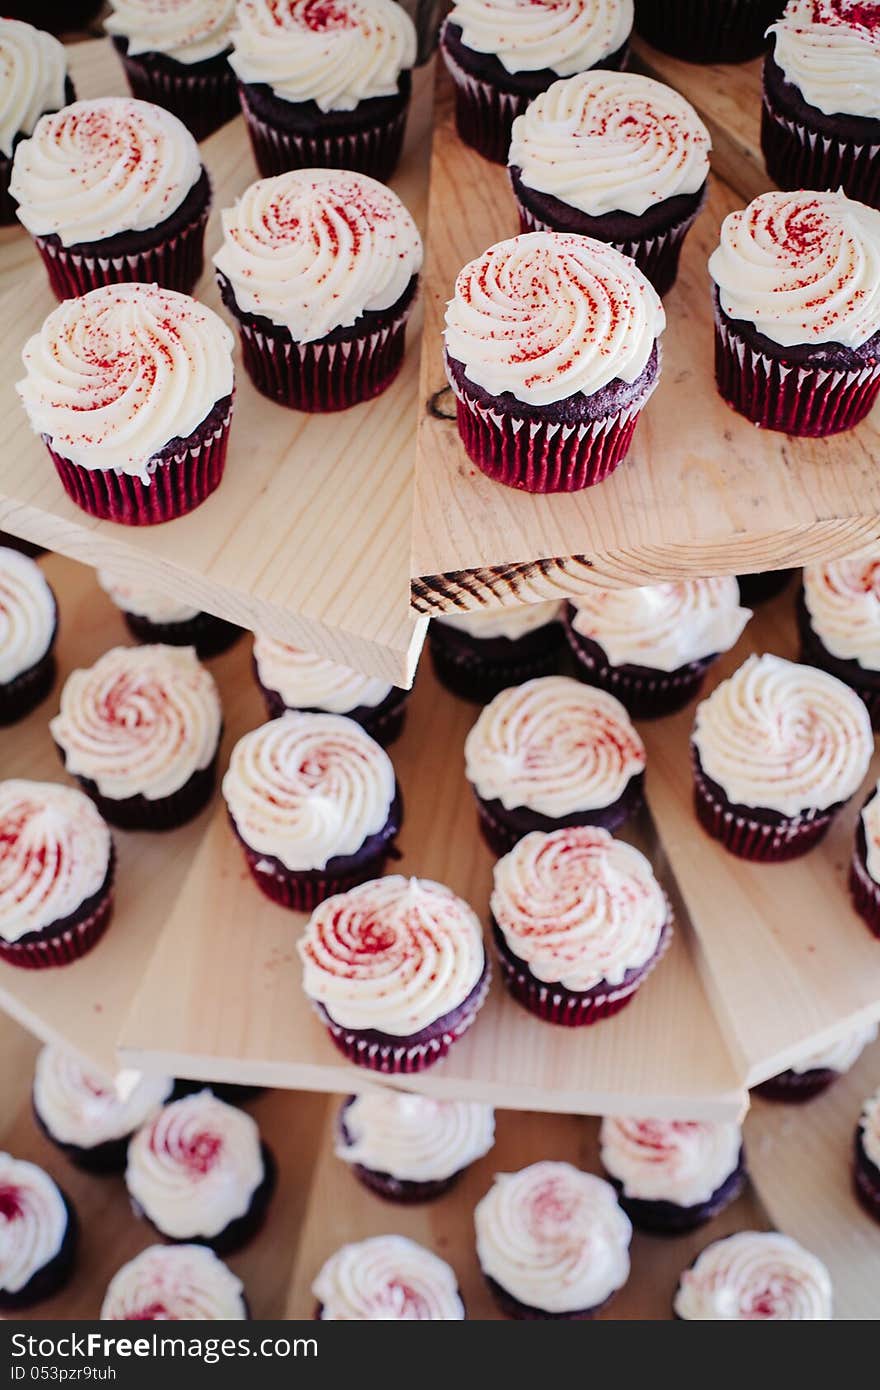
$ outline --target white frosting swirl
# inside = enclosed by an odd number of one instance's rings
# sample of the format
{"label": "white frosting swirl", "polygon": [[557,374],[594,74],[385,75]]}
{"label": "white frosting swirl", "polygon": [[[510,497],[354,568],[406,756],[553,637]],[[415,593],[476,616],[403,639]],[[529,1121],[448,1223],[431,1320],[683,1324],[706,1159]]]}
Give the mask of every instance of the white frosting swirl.
{"label": "white frosting swirl", "polygon": [[199,615],[200,610],[164,592],[154,589],[148,585],[135,584],[119,579],[107,569],[98,569],[97,578],[102,588],[121,611],[141,617],[154,624],[169,624],[189,622]]}
{"label": "white frosting swirl", "polygon": [[244,83],[269,85],[276,96],[294,103],[315,101],[321,111],[352,110],[363,100],[396,94],[400,73],[413,67],[416,59],[416,32],[412,21],[396,0],[238,0],[231,65]]}
{"label": "white frosting swirl", "polygon": [[218,1100],[210,1090],[203,1090],[166,1105],[150,1122],[137,1131],[130,1142],[125,1180],[130,1197],[162,1234],[173,1239],[215,1238],[233,1221],[245,1215],[265,1175],[258,1128],[252,1117],[242,1110]]}
{"label": "white frosting swirl", "polygon": [[688,664],[729,650],[736,644],[752,613],[740,605],[738,584],[734,577],[682,581],[641,587],[612,589],[593,588],[571,600],[576,610],[571,623],[575,632],[600,644],[611,666],[632,664],[670,673]]}
{"label": "white frosting swirl", "polygon": [[519,167],[524,186],[552,196],[588,215],[597,216],[616,211],[640,216],[649,208],[671,197],[697,194],[708,176],[711,137],[694,109],[680,94],[662,83],[639,74],[597,71],[581,73],[556,83],[535,98],[514,122],[507,165]]}
{"label": "white frosting swirl", "polygon": [[62,301],[25,345],[22,356],[27,374],[17,387],[34,432],[45,436],[54,451],[86,469],[116,470],[148,482],[156,466],[151,459],[174,438],[186,439],[233,390],[233,335],[216,313],[189,297],[154,285],[131,283],[98,288],[81,297]]}
{"label": "white frosting swirl", "polygon": [[103,23],[107,33],[127,38],[127,52],[132,56],[157,52],[184,64],[197,63],[224,53],[230,48],[235,11],[235,0],[112,0],[114,10]]}
{"label": "white frosting swirl", "polygon": [[867,1100],[863,1108],[860,1119],[860,1133],[862,1145],[865,1153],[868,1158],[875,1166],[880,1167],[880,1089],[874,1095]]}
{"label": "white frosting swirl", "polygon": [[212,1250],[203,1245],[157,1245],[149,1247],[119,1269],[110,1282],[101,1309],[100,1320],[148,1321],[247,1320],[248,1314],[242,1282]]}
{"label": "white frosting swirl", "polygon": [[637,1200],[670,1202],[685,1208],[706,1203],[738,1168],[743,1136],[738,1124],[731,1122],[676,1121],[611,1117],[602,1119],[600,1134],[601,1162],[611,1177],[622,1184],[623,1196]]}
{"label": "white frosting swirl", "polygon": [[312,1291],[321,1306],[321,1320],[464,1320],[465,1314],[454,1272],[449,1265],[432,1252],[401,1235],[383,1235],[343,1246],[326,1261],[313,1283]]}
{"label": "white frosting swirl", "polygon": [[642,374],[666,322],[660,297],[631,260],[611,246],[580,235],[534,231],[495,244],[460,271],[446,313],[445,343],[449,356],[463,364],[469,379],[495,396],[509,390],[522,403],[544,406],[576,394],[592,395],[617,378],[631,384]]}
{"label": "white frosting swirl", "polygon": [[822,1262],[792,1239],[779,1233],[742,1231],[711,1244],[703,1250],[692,1267],[683,1273],[674,1301],[675,1313],[684,1320],[827,1320],[831,1319],[832,1291],[829,1273]]}
{"label": "white frosting swirl", "polygon": [[402,1181],[421,1183],[447,1180],[489,1152],[494,1145],[494,1110],[482,1102],[444,1101],[385,1089],[367,1092],[355,1097],[345,1106],[341,1119],[349,1143],[340,1134],[334,1152],[347,1163],[359,1165]]}
{"label": "white frosting swirl", "polygon": [[486,611],[482,610],[464,613],[446,613],[433,620],[440,624],[464,632],[477,639],[486,640],[502,637],[513,641],[560,620],[562,605],[559,601],[554,600]]}
{"label": "white frosting swirl", "polygon": [[567,1163],[540,1161],[515,1173],[499,1175],[475,1211],[477,1249],[481,1270],[512,1296],[527,1306],[549,1313],[583,1312],[598,1307],[626,1283],[630,1269],[629,1246],[633,1229],[610,1184]]}
{"label": "white frosting swirl", "polygon": [[550,69],[562,76],[586,70],[618,51],[627,42],[633,25],[634,11],[633,0],[457,0],[448,20],[462,29],[462,41],[467,48],[496,56],[507,71],[512,73]]}
{"label": "white frosting swirl", "polygon": [[805,567],[802,576],[805,603],[813,630],[831,655],[841,660],[854,660],[867,670],[880,672],[880,543],[842,559]]}
{"label": "white frosting swirl", "polygon": [[790,1071],[800,1075],[816,1069],[829,1069],[841,1074],[846,1073],[856,1062],[864,1049],[878,1037],[878,1023],[871,1023],[848,1032],[831,1045],[811,1052],[789,1067]]}
{"label": "white frosting swirl", "polygon": [[11,943],[32,932],[39,932],[74,913],[104,886],[112,852],[111,832],[88,797],[76,789],[59,784],[14,779],[0,782],[0,938]]}
{"label": "white frosting swirl", "polygon": [[152,645],[112,648],[91,667],[73,671],[62,688],[60,713],[50,722],[50,733],[63,752],[68,773],[94,781],[102,796],[119,800],[138,794],[155,801],[175,793],[197,772],[207,768],[217,752],[222,723],[221,701],[212,675],[199,663],[193,648]]}
{"label": "white frosting swirl", "polygon": [[170,1095],[174,1085],[173,1078],[138,1073],[133,1087],[123,1089],[111,1078],[83,1064],[76,1055],[62,1047],[47,1045],[38,1054],[33,1087],[33,1104],[38,1115],[55,1141],[87,1149],[128,1136],[153,1116]]}
{"label": "white frosting swirl", "polygon": [[314,911],[297,946],[303,966],[303,989],[309,998],[324,1006],[331,1020],[345,1028],[379,1031],[397,1037],[410,1037],[457,1008],[473,991],[486,967],[481,923],[472,908],[445,886],[429,880],[390,875],[363,884],[325,900]]}
{"label": "white frosting swirl", "polygon": [[316,654],[308,653],[272,638],[257,635],[254,640],[253,653],[259,679],[266,688],[278,694],[288,708],[308,710],[314,709],[343,715],[359,707],[376,708],[390,693],[394,686],[376,677],[365,675]]}
{"label": "white frosting swirl", "polygon": [[827,115],[841,113],[880,120],[880,5],[862,0],[789,0],[782,17],[767,30],[775,36],[774,57],[787,80],[798,88],[806,101]]}
{"label": "white frosting swirl", "polygon": [[854,795],[867,771],[874,747],[870,719],[862,699],[840,681],[823,671],[769,655],[753,655],[697,707],[693,738],[704,773],[721,787],[732,804],[773,810],[788,818],[809,810],[823,810]]}
{"label": "white frosting swirl", "polygon": [[57,623],[57,609],[54,594],[38,565],[32,559],[18,551],[0,545],[0,684],[6,684],[33,667],[45,657],[52,643]]}
{"label": "white frosting swirl", "polygon": [[16,215],[33,236],[57,235],[64,246],[99,241],[124,231],[143,231],[157,226],[173,214],[203,173],[196,140],[178,118],[161,106],[127,97],[108,97],[73,103],[39,119],[31,137],[16,148],[10,188],[19,205]]}
{"label": "white frosting swirl", "polygon": [[633,777],[645,770],[645,748],[624,707],[611,695],[567,677],[555,676],[534,679],[501,692],[482,712],[465,741],[466,776],[483,800],[498,799],[507,810],[524,807],[552,818],[604,808],[618,800]]}
{"label": "white frosting swirl", "polygon": [[861,821],[865,836],[867,853],[866,858],[866,868],[874,882],[880,884],[880,783],[874,793],[864,806],[861,813]]}
{"label": "white frosting swirl", "polygon": [[767,192],[759,195],[745,209],[732,211],[722,223],[720,244],[709,259],[709,271],[719,290],[721,308],[730,318],[747,321],[768,338],[781,345],[836,343],[856,349],[880,330],[880,211],[847,198],[842,192]]}
{"label": "white frosting swirl", "polygon": [[0,154],[8,159],[12,157],[16,135],[30,135],[41,114],[61,108],[65,104],[66,64],[64,48],[54,36],[19,20],[0,18]]}
{"label": "white frosting swirl", "polygon": [[33,1276],[53,1260],[60,1251],[68,1226],[68,1214],[60,1189],[45,1171],[33,1163],[16,1159],[7,1153],[0,1153],[0,1292],[13,1295],[24,1289]]}
{"label": "white frosting swirl", "polygon": [[526,964],[537,979],[576,991],[586,991],[603,982],[620,985],[628,971],[645,965],[655,953],[670,917],[668,902],[648,860],[638,850],[598,827],[571,827],[549,833],[531,832],[495,865],[491,912],[511,951]]}

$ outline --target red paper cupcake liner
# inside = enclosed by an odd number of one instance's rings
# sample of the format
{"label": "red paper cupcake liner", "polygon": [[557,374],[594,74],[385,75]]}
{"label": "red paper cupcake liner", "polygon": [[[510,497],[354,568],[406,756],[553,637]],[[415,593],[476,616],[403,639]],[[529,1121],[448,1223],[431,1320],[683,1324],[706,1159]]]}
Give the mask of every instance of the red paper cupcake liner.
{"label": "red paper cupcake liner", "polygon": [[53,638],[49,650],[39,662],[10,681],[0,684],[0,727],[8,726],[27,716],[50,694],[54,684],[56,673]]}
{"label": "red paper cupcake liner", "polygon": [[583,644],[579,635],[566,624],[565,631],[575,662],[576,675],[587,684],[606,690],[619,699],[633,719],[651,719],[667,716],[680,710],[694,698],[702,686],[706,672],[716,658],[709,657],[672,672],[641,672],[636,668],[616,667],[600,659]]}
{"label": "red paper cupcake liner", "polygon": [[316,871],[284,871],[271,860],[242,844],[244,854],[252,876],[262,892],[275,903],[292,911],[311,912],[326,898],[345,892],[365,882],[381,876],[389,855],[387,848],[378,854],[364,859],[357,869],[349,874],[329,875]]}
{"label": "red paper cupcake liner", "polygon": [[851,862],[849,876],[849,888],[854,907],[871,932],[880,939],[880,887],[871,877],[857,849]]}
{"label": "red paper cupcake liner", "polygon": [[96,288],[116,284],[134,282],[155,283],[165,288],[191,294],[204,268],[204,238],[209,209],[206,205],[202,214],[188,226],[154,246],[148,246],[136,254],[108,257],[89,255],[74,251],[44,237],[35,236],[34,240],[45,264],[51,286],[59,300],[81,296]]}
{"label": "red paper cupcake liner", "polygon": [[30,941],[8,942],[0,939],[0,958],[11,965],[26,969],[35,970],[67,965],[82,957],[95,945],[105,932],[111,919],[113,903],[112,887],[108,887],[105,894],[87,917],[56,935]]}
{"label": "red paper cupcake liner", "polygon": [[505,91],[468,73],[454,59],[448,49],[444,47],[443,56],[454,83],[456,129],[461,140],[487,159],[501,165],[506,164],[511,140],[512,126],[515,119],[522,114],[533,97],[528,94],[518,94]]}
{"label": "red paper cupcake liner", "polygon": [[224,72],[194,74],[187,72],[174,73],[153,67],[136,57],[120,53],[129,85],[134,97],[154,103],[170,111],[180,119],[199,142],[241,113],[237,80],[231,68]]}
{"label": "red paper cupcake liner", "polygon": [[245,88],[240,86],[241,105],[247,125],[255,160],[262,177],[269,177],[292,170],[317,167],[352,170],[386,182],[394,172],[401,157],[407,114],[406,107],[391,119],[366,128],[343,132],[317,128],[311,133],[286,131],[269,124],[256,114],[249,104]]}
{"label": "red paper cupcake liner", "polygon": [[853,428],[867,416],[880,392],[880,361],[853,372],[786,365],[754,350],[727,324],[722,321],[716,309],[715,334],[715,369],[719,392],[734,409],[758,426],[798,436],[823,437]]}
{"label": "red paper cupcake liner", "polygon": [[880,145],[857,144],[816,131],[771,109],[765,96],[762,106],[761,129],[761,146],[769,176],[783,189],[843,190],[850,198],[880,209]]}
{"label": "red paper cupcake liner", "polygon": [[772,863],[785,862],[804,855],[823,839],[833,819],[833,812],[819,812],[809,815],[789,818],[777,824],[765,824],[738,814],[727,804],[720,801],[710,788],[699,767],[695,765],[694,772],[695,811],[699,822],[708,833],[734,855],[753,862]]}

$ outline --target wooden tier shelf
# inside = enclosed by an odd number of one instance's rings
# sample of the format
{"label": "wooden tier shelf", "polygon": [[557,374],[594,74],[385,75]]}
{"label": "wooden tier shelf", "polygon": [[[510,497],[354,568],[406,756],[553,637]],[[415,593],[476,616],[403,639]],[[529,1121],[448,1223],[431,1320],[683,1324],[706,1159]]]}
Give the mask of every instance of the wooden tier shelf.
{"label": "wooden tier shelf", "polygon": [[442,365],[443,312],[459,268],[493,242],[518,232],[517,214],[505,170],[486,161],[458,140],[454,129],[450,84],[443,71],[438,82],[431,183],[413,554],[413,601],[422,613],[501,606],[580,592],[592,584],[642,584],[675,578],[780,568],[851,550],[880,532],[880,411],[852,433],[825,441],[799,440],[753,427],[721,401],[714,384],[712,306],[706,264],[725,214],[744,200],[716,176],[707,206],[686,241],[679,282],[668,297],[662,380],[637,427],[629,458],[606,482],[577,494],[534,497],[489,480],[467,460],[454,420],[454,401]]}
{"label": "wooden tier shelf", "polygon": [[[420,316],[414,315],[404,368],[394,385],[375,401],[338,414],[310,416],[272,404],[257,393],[237,358],[237,391],[226,474],[219,490],[191,515],[159,527],[127,527],[91,519],[65,496],[43,444],[33,435],[13,388],[21,375],[20,349],[55,304],[40,260],[27,234],[20,228],[0,232],[0,274],[5,292],[0,305],[0,424],[5,442],[0,453],[0,527],[90,564],[112,562],[122,576],[149,582],[219,615],[403,684],[409,683],[425,628],[409,607],[409,560]],[[242,119],[238,118],[201,145],[213,184],[213,209],[206,236],[208,265],[197,294],[216,309],[221,309],[209,256],[220,244],[219,214],[257,175]],[[417,71],[405,156],[393,185],[417,219],[424,223],[427,178],[426,154],[431,118],[431,69]],[[123,93],[126,89],[121,63],[107,41],[89,41],[69,49],[72,76],[81,97]]]}

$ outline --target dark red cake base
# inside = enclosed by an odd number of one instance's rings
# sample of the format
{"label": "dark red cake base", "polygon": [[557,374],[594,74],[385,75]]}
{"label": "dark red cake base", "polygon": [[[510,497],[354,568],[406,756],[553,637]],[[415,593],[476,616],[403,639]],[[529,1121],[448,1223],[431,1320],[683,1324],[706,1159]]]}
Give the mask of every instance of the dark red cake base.
{"label": "dark red cake base", "polygon": [[863,1208],[876,1222],[880,1223],[880,1169],[871,1160],[865,1151],[859,1126],[856,1133],[854,1167],[854,1187],[857,1198]]}
{"label": "dark red cake base", "polygon": [[56,1138],[33,1102],[32,1111],[36,1125],[46,1138],[50,1142],[76,1167],[95,1176],[117,1175],[125,1171],[130,1134],[114,1140],[109,1140],[89,1148],[63,1142]]}
{"label": "dark red cake base", "polygon": [[29,932],[15,941],[7,941],[0,935],[0,959],[16,967],[33,970],[68,965],[84,956],[102,937],[110,922],[113,909],[113,886],[116,856],[113,848],[104,882],[98,891],[83,902],[76,911],[37,932]]}
{"label": "dark red cake base", "polygon": [[[19,142],[28,137],[20,131],[13,137],[11,157],[0,153],[0,226],[18,226],[17,209],[18,205],[9,190],[15,150]],[[27,10],[27,14],[22,13],[20,17],[38,28],[48,28],[33,17],[32,6],[20,5],[21,11]],[[65,80],[64,100],[66,105],[77,99],[74,86],[69,76]],[[12,18],[18,17],[15,12],[17,7],[4,4],[3,15]]]}
{"label": "dark red cake base", "polygon": [[132,1200],[131,1204],[135,1215],[147,1222],[164,1242],[171,1244],[183,1244],[192,1243],[206,1246],[221,1256],[227,1256],[243,1248],[259,1231],[264,1224],[268,1209],[277,1184],[278,1170],[274,1155],[264,1142],[260,1145],[265,1173],[260,1184],[254,1191],[247,1211],[240,1217],[232,1221],[216,1236],[208,1237],[197,1234],[181,1238],[172,1237],[166,1233]]}
{"label": "dark red cake base", "polygon": [[131,92],[136,98],[154,103],[170,111],[186,125],[197,141],[201,141],[241,113],[237,80],[228,62],[228,51],[194,63],[182,63],[161,52],[146,52],[133,56],[128,53],[128,39],[122,36],[114,36],[112,42],[122,60]]}
{"label": "dark red cake base", "polygon": [[[387,696],[376,706],[358,706],[345,712],[345,716],[355,721],[377,742],[383,747],[388,748],[402,733],[405,722],[408,691],[394,686]],[[274,719],[282,716],[290,707],[286,705],[280,693],[267,687],[260,679],[254,662],[255,678],[263,696],[268,715]],[[317,713],[323,712],[315,707],[307,707],[304,712]]]}
{"label": "dark red cake base", "polygon": [[46,699],[53,689],[57,671],[54,649],[54,633],[49,649],[40,661],[8,682],[0,683],[0,727],[8,726],[26,717]]}
{"label": "dark red cake base", "polygon": [[551,1320],[566,1321],[594,1319],[611,1300],[612,1295],[601,1303],[588,1309],[565,1312],[550,1312],[522,1303],[507,1291],[490,1276],[483,1272],[483,1278],[499,1310],[507,1317],[514,1320]]}
{"label": "dark red cake base", "polygon": [[800,1103],[808,1101],[826,1090],[838,1078],[839,1073],[829,1068],[815,1068],[802,1073],[787,1070],[751,1088],[754,1093],[767,1100],[786,1103]]}
{"label": "dark red cake base", "polygon": [[[103,796],[92,779],[76,775],[77,781],[82,789],[93,801],[103,817],[110,824],[122,830],[161,832],[173,830],[193,820],[210,801],[215,789],[218,755],[216,750],[211,762],[205,767],[194,772],[179,789],[165,797],[150,799],[141,794],[119,799]],[[64,761],[63,751],[59,750]]]}
{"label": "dark red cake base", "polygon": [[691,748],[695,783],[694,790],[696,815],[703,828],[729,851],[738,857],[756,862],[775,863],[785,862],[804,855],[817,845],[825,835],[833,819],[844,803],[837,803],[824,810],[808,809],[795,817],[786,817],[770,809],[746,807],[731,803],[720,786],[704,774],[696,748]]}
{"label": "dark red cake base", "polygon": [[786,0],[693,0],[636,0],[635,30],[640,36],[655,47],[675,57],[700,64],[745,62],[758,56],[766,50],[769,41],[765,36],[766,30],[782,13]]}
{"label": "dark red cake base", "polygon": [[742,606],[752,607],[768,601],[785,591],[795,571],[791,569],[776,570],[737,575]]}
{"label": "dark red cake base", "polygon": [[29,1307],[48,1299],[60,1291],[69,1281],[73,1273],[79,1242],[79,1222],[74,1208],[66,1194],[61,1192],[67,1215],[67,1227],[58,1252],[48,1263],[34,1273],[26,1285],[18,1291],[13,1293],[0,1289],[0,1309],[17,1310]]}
{"label": "dark red cake base", "polygon": [[622,1184],[611,1174],[605,1174],[618,1193],[618,1200],[635,1228],[654,1234],[676,1236],[695,1230],[709,1222],[736,1199],[743,1191],[747,1179],[742,1149],[737,1166],[707,1201],[690,1206],[681,1206],[672,1201],[629,1198],[624,1192]]}
{"label": "dark red cake base", "polygon": [[[444,1179],[428,1181],[418,1181],[399,1179],[388,1173],[371,1169],[356,1163],[347,1165],[361,1184],[383,1200],[404,1205],[414,1205],[434,1200],[450,1190],[458,1181],[464,1169]],[[346,1126],[345,1115],[356,1097],[350,1096],[343,1102],[338,1119],[338,1132],[341,1143],[346,1147],[350,1147],[353,1141]]]}
{"label": "dark red cake base", "polygon": [[498,799],[487,801],[475,793],[481,834],[489,847],[499,857],[508,853],[521,838],[533,831],[551,832],[565,827],[586,825],[599,826],[613,833],[622,824],[640,811],[644,804],[644,774],[640,773],[631,779],[619,798],[608,806],[575,813],[555,819],[523,807],[507,810]]}
{"label": "dark red cake base", "polygon": [[440,683],[455,695],[478,704],[488,703],[501,691],[531,679],[555,674],[559,671],[564,650],[564,642],[561,624],[554,621],[514,639],[501,636],[482,639],[438,620],[429,624],[428,643],[434,670]]}
{"label": "dark red cake base", "polygon": [[244,631],[236,625],[207,612],[198,613],[193,619],[177,622],[156,623],[141,615],[123,611],[123,617],[127,627],[137,641],[147,644],[160,644],[181,647],[193,647],[201,660],[219,655],[227,650],[242,637]]}
{"label": "dark red cake base", "polygon": [[814,631],[801,587],[797,597],[796,612],[800,643],[800,661],[824,670],[839,679],[852,689],[864,702],[871,718],[872,727],[876,730],[880,729],[880,670],[872,671],[855,660],[836,658],[827,649],[818,634]]}
{"label": "dark red cake base", "polygon": [[[849,872],[848,885],[854,907],[871,932],[880,939],[880,885],[873,880],[867,869],[867,843],[863,820],[860,814],[857,822],[855,844]],[[867,800],[873,799],[873,791]]]}
{"label": "dark red cake base", "polygon": [[666,672],[633,664],[611,665],[601,645],[577,632],[573,627],[574,607],[570,602],[567,606],[566,636],[575,659],[576,674],[587,684],[607,691],[619,699],[633,719],[653,719],[674,713],[689,703],[699,692],[706,672],[717,658],[715,654],[690,663],[671,672]]}

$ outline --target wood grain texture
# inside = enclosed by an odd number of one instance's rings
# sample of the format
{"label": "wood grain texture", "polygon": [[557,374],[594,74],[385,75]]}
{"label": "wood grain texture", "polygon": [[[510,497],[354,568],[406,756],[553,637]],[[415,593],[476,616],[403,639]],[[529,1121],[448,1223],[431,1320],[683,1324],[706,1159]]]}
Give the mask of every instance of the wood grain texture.
{"label": "wood grain texture", "polygon": [[640,420],[628,460],[606,482],[577,494],[535,497],[490,481],[469,462],[460,443],[442,361],[442,316],[459,268],[493,242],[518,232],[517,217],[505,170],[486,162],[456,139],[447,77],[440,73],[433,149],[427,262],[412,575],[414,604],[423,612],[498,606],[580,592],[593,583],[641,584],[680,577],[785,567],[849,550],[880,533],[880,477],[874,463],[880,449],[880,411],[858,429],[835,439],[809,441],[757,430],[720,400],[714,384],[712,308],[706,265],[724,215],[743,200],[716,177],[707,206],[686,241],[679,282],[668,297],[662,381]]}
{"label": "wood grain texture", "polygon": [[[127,527],[91,519],[65,496],[42,442],[33,435],[13,388],[21,375],[20,348],[54,305],[42,264],[25,231],[0,235],[0,275],[4,292],[0,306],[0,426],[5,440],[0,455],[0,526],[88,563],[113,561],[120,573],[189,598],[199,607],[405,685],[414,668],[425,627],[409,608],[409,541],[412,511],[420,307],[409,328],[409,349],[398,381],[376,401],[334,415],[308,416],[271,403],[259,395],[242,368],[237,347],[237,391],[226,474],[219,490],[191,515],[159,527]],[[209,256],[221,242],[219,214],[257,176],[242,119],[236,119],[201,146],[215,191],[206,240],[209,266],[196,292],[213,308],[221,309]],[[431,116],[431,71],[418,70],[405,155],[393,185],[422,224],[426,205],[426,155]],[[121,66],[108,41],[84,43],[71,50],[71,67],[78,92],[86,97],[126,90]]]}

